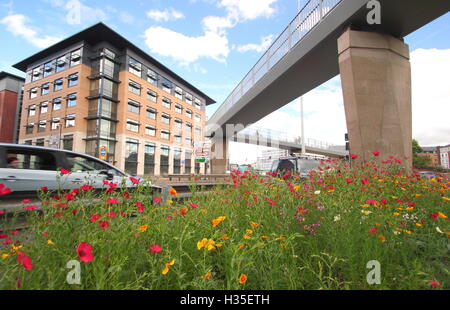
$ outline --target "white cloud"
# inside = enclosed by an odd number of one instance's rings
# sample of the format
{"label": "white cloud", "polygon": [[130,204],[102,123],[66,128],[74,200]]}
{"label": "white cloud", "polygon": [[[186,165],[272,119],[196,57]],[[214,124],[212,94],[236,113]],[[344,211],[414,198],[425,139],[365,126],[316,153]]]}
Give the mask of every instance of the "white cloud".
{"label": "white cloud", "polygon": [[85,5],[79,0],[44,0],[54,7],[58,7],[64,9],[67,13],[65,17],[66,21],[69,25],[74,25],[87,24],[92,23],[98,21],[104,21],[108,19],[108,16],[105,11],[99,8],[95,8]]}
{"label": "white cloud", "polygon": [[259,44],[248,44],[239,46],[236,48],[239,52],[243,53],[251,51],[254,51],[260,53],[264,52],[269,48],[273,41],[275,37],[275,36],[271,34],[272,35],[265,36],[261,38],[261,43]]}
{"label": "white cloud", "polygon": [[151,10],[147,12],[147,16],[152,19],[158,22],[164,21],[165,22],[184,18],[185,17],[183,13],[176,10],[172,8],[169,8],[162,11],[160,10]]}
{"label": "white cloud", "polygon": [[[166,28],[152,26],[145,31],[146,43],[151,51],[160,55],[170,57],[178,61],[183,65],[187,65],[201,58],[210,58],[224,63],[230,52],[229,43],[226,30],[235,27],[237,24],[262,17],[270,17],[274,14],[276,10],[272,5],[279,0],[220,0],[217,4],[219,8],[224,8],[226,12],[226,16],[207,16],[202,21],[204,35],[194,36],[188,36]],[[166,13],[171,11],[158,11],[154,10],[153,18],[160,20],[167,20]]]}
{"label": "white cloud", "polygon": [[135,19],[134,16],[133,16],[127,12],[123,11],[119,13],[119,18],[122,22],[126,24],[130,24],[134,23]]}
{"label": "white cloud", "polygon": [[35,46],[39,48],[45,48],[50,46],[61,40],[63,38],[52,36],[47,35],[40,37],[37,31],[26,24],[29,20],[27,17],[21,14],[12,14],[14,15],[9,15],[0,20],[0,23],[4,24],[7,30],[16,36],[20,36]]}

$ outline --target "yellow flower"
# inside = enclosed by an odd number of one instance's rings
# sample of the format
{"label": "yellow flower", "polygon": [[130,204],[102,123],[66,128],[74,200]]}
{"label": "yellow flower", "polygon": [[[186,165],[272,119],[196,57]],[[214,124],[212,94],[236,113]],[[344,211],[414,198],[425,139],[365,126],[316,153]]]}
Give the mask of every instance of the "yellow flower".
{"label": "yellow flower", "polygon": [[202,209],[201,212],[203,215],[207,214],[207,210],[206,209]]}
{"label": "yellow flower", "polygon": [[265,235],[261,236],[261,239],[269,239],[269,237]]}
{"label": "yellow flower", "polygon": [[11,244],[12,250],[13,252],[17,254],[19,253],[19,252],[23,247],[23,245],[18,246],[12,245]]}
{"label": "yellow flower", "polygon": [[220,224],[220,223],[226,219],[226,216],[221,216],[217,218],[212,220],[212,226],[215,227]]}
{"label": "yellow flower", "polygon": [[54,245],[55,244],[52,240],[48,240],[47,243],[49,245]]}
{"label": "yellow flower", "polygon": [[165,264],[165,268],[162,270],[162,274],[165,275],[169,272],[169,270],[170,266],[174,265],[175,261],[175,259],[174,259],[170,262]]}
{"label": "yellow flower", "polygon": [[174,188],[170,188],[169,193],[171,194],[169,195],[176,196],[179,194],[177,192]]}
{"label": "yellow flower", "polygon": [[284,241],[287,239],[281,236],[274,239],[277,241],[281,240]]}
{"label": "yellow flower", "polygon": [[244,239],[251,239],[251,236],[249,235],[244,235]]}
{"label": "yellow flower", "polygon": [[414,207],[407,207],[406,209],[407,211],[411,211],[414,210]]}
{"label": "yellow flower", "polygon": [[167,203],[168,205],[172,205],[173,204],[173,200],[168,200]]}
{"label": "yellow flower", "polygon": [[206,248],[211,251],[216,249],[215,245],[215,241],[211,239],[203,238],[202,240],[197,243],[197,246],[198,250],[203,249],[201,248]]}
{"label": "yellow flower", "polygon": [[368,204],[364,204],[360,206],[364,208],[368,208],[371,206]]}
{"label": "yellow flower", "polygon": [[391,196],[392,199],[398,199],[398,197],[396,196]]}
{"label": "yellow flower", "polygon": [[443,197],[443,200],[446,201],[450,201],[450,198],[446,197]]}
{"label": "yellow flower", "polygon": [[140,226],[139,230],[142,232],[148,231],[147,230],[149,226],[147,225],[142,225],[143,226]]}
{"label": "yellow flower", "polygon": [[446,215],[440,212],[438,212],[438,214],[439,218],[444,219],[448,218],[447,217]]}
{"label": "yellow flower", "polygon": [[408,230],[404,230],[402,231],[410,235],[412,234],[412,231]]}
{"label": "yellow flower", "polygon": [[297,192],[298,192],[298,191],[300,188],[300,186],[298,185],[296,186],[294,186],[294,191]]}
{"label": "yellow flower", "polygon": [[249,229],[246,229],[246,233],[250,235],[253,234],[253,231]]}
{"label": "yellow flower", "polygon": [[198,250],[202,249],[207,244],[208,240],[207,238],[203,238],[201,241],[197,242],[197,246]]}
{"label": "yellow flower", "polygon": [[362,210],[361,212],[365,215],[368,215],[372,213],[371,211]]}
{"label": "yellow flower", "polygon": [[260,227],[259,226],[259,224],[251,221],[251,222],[248,223],[254,228]]}
{"label": "yellow flower", "polygon": [[2,259],[7,259],[10,255],[11,254],[5,253],[4,253],[1,255]]}
{"label": "yellow flower", "polygon": [[397,212],[394,212],[393,215],[397,217],[401,214]]}
{"label": "yellow flower", "polygon": [[217,243],[214,245],[218,248],[222,247],[222,243]]}
{"label": "yellow flower", "polygon": [[415,227],[422,227],[422,224],[418,223],[414,224],[417,226]]}
{"label": "yellow flower", "polygon": [[415,194],[414,196],[415,198],[419,198],[423,195],[421,194]]}

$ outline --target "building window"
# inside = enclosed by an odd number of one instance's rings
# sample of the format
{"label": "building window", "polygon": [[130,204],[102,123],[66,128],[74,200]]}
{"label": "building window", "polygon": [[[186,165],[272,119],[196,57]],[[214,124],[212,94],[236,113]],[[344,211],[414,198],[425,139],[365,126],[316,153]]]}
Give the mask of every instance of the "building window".
{"label": "building window", "polygon": [[195,122],[200,123],[201,121],[201,116],[199,114],[195,114]]}
{"label": "building window", "polygon": [[166,109],[171,109],[171,100],[165,97],[163,97],[162,101],[163,107],[168,108]]}
{"label": "building window", "polygon": [[53,118],[51,122],[51,130],[59,130],[60,128],[60,118]]}
{"label": "building window", "polygon": [[75,73],[68,76],[68,87],[70,87],[77,86],[78,84],[78,73]]}
{"label": "building window", "polygon": [[71,127],[75,127],[75,123],[76,115],[74,114],[70,114],[66,116],[65,121],[65,127],[67,128]]}
{"label": "building window", "polygon": [[65,70],[67,61],[66,62],[66,57],[64,56],[60,57],[59,57],[56,62],[56,72],[60,72],[64,70]]}
{"label": "building window", "polygon": [[172,90],[172,82],[169,80],[165,78],[162,78],[161,85],[162,90],[170,94],[171,94]]}
{"label": "building window", "polygon": [[185,95],[185,102],[189,104],[190,105],[194,104],[193,103],[193,96],[191,94],[187,93]]}
{"label": "building window", "polygon": [[129,119],[127,120],[127,124],[126,126],[127,130],[131,131],[132,132],[138,133],[139,131],[139,124],[140,126],[139,122]]}
{"label": "building window", "polygon": [[43,114],[48,112],[48,102],[42,102],[40,105],[40,113]]}
{"label": "building window", "polygon": [[62,99],[60,98],[55,98],[53,101],[53,111],[56,111],[61,109],[61,103]]}
{"label": "building window", "polygon": [[177,104],[176,106],[175,104],[175,111],[180,114],[182,114],[183,107],[182,106]]}
{"label": "building window", "polygon": [[46,128],[46,126],[47,122],[44,120],[42,121],[40,121],[38,125],[38,132],[45,132]]}
{"label": "building window", "polygon": [[194,100],[195,106],[197,109],[201,110],[201,101],[199,99],[195,98]]}
{"label": "building window", "polygon": [[183,91],[180,87],[176,86],[174,90],[174,96],[178,99],[182,100],[182,97]]}
{"label": "building window", "polygon": [[155,159],[155,155],[156,145],[153,143],[146,143],[145,146],[144,150],[145,154],[144,161],[144,174],[147,175],[153,175],[154,173]]}
{"label": "building window", "polygon": [[128,88],[131,93],[135,94],[140,96],[141,92],[141,86],[140,84],[135,82],[131,80],[129,82],[129,86]]}
{"label": "building window", "polygon": [[190,111],[192,110],[186,109],[186,116],[192,119],[192,113],[194,112]]}
{"label": "building window", "polygon": [[41,146],[43,147],[45,142],[46,141],[42,138],[38,139],[36,141],[36,146]]}
{"label": "building window", "polygon": [[75,107],[77,103],[77,94],[75,93],[71,94],[69,94],[67,98],[67,107]]}
{"label": "building window", "polygon": [[29,117],[37,115],[36,114],[36,105],[31,105],[30,107],[29,105],[28,111],[28,115]]}
{"label": "building window", "polygon": [[29,92],[30,93],[29,98],[32,99],[36,98],[37,97],[38,91],[37,87],[30,89]]}
{"label": "building window", "polygon": [[174,168],[173,173],[176,174],[181,174],[181,156],[182,152],[181,148],[175,148],[174,151],[174,155],[173,164]]}
{"label": "building window", "polygon": [[73,135],[65,135],[63,139],[63,149],[71,151],[73,151]]}
{"label": "building window", "polygon": [[70,58],[70,64],[71,68],[73,66],[79,65],[81,62],[81,49],[79,49],[77,50],[72,52]]}
{"label": "building window", "polygon": [[170,131],[166,130],[161,130],[161,138],[165,140],[170,140]]}
{"label": "building window", "polygon": [[44,77],[47,77],[51,75],[51,73],[52,75],[54,70],[53,63],[54,62],[49,62],[44,64]]}
{"label": "building window", "polygon": [[186,123],[186,129],[185,127],[186,133],[187,131],[190,135],[192,132],[193,125],[191,123],[187,122]]}
{"label": "building window", "polygon": [[174,137],[174,141],[177,143],[181,144],[182,142],[182,136],[180,135],[175,135]]}
{"label": "building window", "polygon": [[148,69],[147,72],[147,81],[151,83],[152,85],[157,86],[158,84],[158,74],[154,71],[150,69]]}
{"label": "building window", "polygon": [[50,88],[50,83],[46,83],[42,85],[41,88],[41,95],[45,95],[49,94]]}
{"label": "building window", "polygon": [[140,104],[137,102],[130,99],[128,101],[128,112],[139,114],[140,112]]}
{"label": "building window", "polygon": [[58,79],[54,81],[54,91],[59,91],[63,89],[63,79],[61,78],[62,79]]}
{"label": "building window", "polygon": [[186,137],[185,140],[185,144],[189,146],[192,146],[192,141],[191,137]]}
{"label": "building window", "polygon": [[153,126],[146,126],[145,133],[146,135],[155,137],[156,135],[156,128]]}
{"label": "building window", "polygon": [[177,129],[178,128],[182,129],[182,125],[183,121],[181,119],[175,118],[174,125]]}
{"label": "building window", "polygon": [[160,156],[160,173],[161,175],[166,174],[168,174],[169,168],[169,159],[170,147],[165,145],[161,145]]}
{"label": "building window", "polygon": [[126,140],[125,153],[125,171],[129,173],[134,175],[137,174],[138,158],[138,152],[139,140],[133,139],[128,139]]}
{"label": "building window", "polygon": [[156,110],[152,108],[147,108],[147,117],[151,119],[156,120],[157,110]]}
{"label": "building window", "polygon": [[147,97],[149,101],[154,102],[156,103],[157,101],[157,93],[151,90],[148,90],[147,93]]}
{"label": "building window", "polygon": [[133,58],[131,56],[129,59],[129,72],[134,74],[139,77],[141,77],[142,73],[141,75],[142,68],[142,64]]}
{"label": "building window", "polygon": [[32,134],[33,132],[34,124],[32,123],[27,125],[26,126],[26,134]]}
{"label": "building window", "polygon": [[35,68],[32,72],[32,81],[36,81],[40,79],[41,77],[41,70],[38,66],[38,68]]}
{"label": "building window", "polygon": [[162,123],[166,124],[170,124],[170,119],[172,117],[168,114],[163,113],[162,116]]}
{"label": "building window", "polygon": [[192,152],[190,151],[186,151],[185,154],[185,174],[190,174],[192,169]]}
{"label": "building window", "polygon": [[195,130],[195,137],[198,141],[201,137],[201,129],[200,127],[196,127]]}

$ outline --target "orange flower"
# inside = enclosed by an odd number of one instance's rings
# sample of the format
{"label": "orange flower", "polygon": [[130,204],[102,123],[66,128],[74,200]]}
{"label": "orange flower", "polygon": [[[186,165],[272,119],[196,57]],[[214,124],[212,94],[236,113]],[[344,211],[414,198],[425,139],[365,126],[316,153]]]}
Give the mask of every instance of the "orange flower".
{"label": "orange flower", "polygon": [[219,225],[220,223],[226,219],[226,216],[221,216],[217,218],[212,220],[212,226],[215,227]]}
{"label": "orange flower", "polygon": [[239,283],[242,284],[246,283],[247,281],[247,276],[245,274],[241,274],[239,278]]}
{"label": "orange flower", "polygon": [[239,244],[238,248],[239,247],[241,249],[245,248],[245,244]]}
{"label": "orange flower", "polygon": [[141,225],[139,229],[141,232],[145,232],[148,228],[150,226],[146,225],[142,225],[142,227]]}
{"label": "orange flower", "polygon": [[386,240],[386,239],[383,235],[379,235],[378,237],[383,244]]}
{"label": "orange flower", "polygon": [[169,193],[171,194],[169,195],[176,196],[179,194],[177,192],[174,188],[170,188]]}
{"label": "orange flower", "polygon": [[226,234],[225,234],[219,238],[223,240],[228,240],[229,238],[230,237]]}
{"label": "orange flower", "polygon": [[205,275],[200,277],[203,279],[210,279],[212,275],[212,274],[213,273],[209,272]]}
{"label": "orange flower", "polygon": [[169,271],[170,266],[174,265],[175,261],[175,259],[174,259],[170,262],[165,264],[165,267],[162,272],[163,275],[166,275]]}
{"label": "orange flower", "polygon": [[259,226],[259,224],[251,221],[251,222],[248,223],[254,228],[260,227]]}

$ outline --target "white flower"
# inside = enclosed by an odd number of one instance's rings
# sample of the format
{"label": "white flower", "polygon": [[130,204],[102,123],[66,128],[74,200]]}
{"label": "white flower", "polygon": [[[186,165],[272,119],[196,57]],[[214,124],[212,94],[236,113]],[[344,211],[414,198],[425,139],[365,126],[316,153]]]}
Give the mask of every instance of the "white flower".
{"label": "white flower", "polygon": [[437,228],[436,226],[436,231],[439,233],[443,234],[443,233],[438,226]]}
{"label": "white flower", "polygon": [[361,210],[361,213],[365,214],[363,215],[368,215],[372,213],[372,211]]}
{"label": "white flower", "polygon": [[314,192],[315,195],[319,195],[321,192],[322,191],[318,190]]}
{"label": "white flower", "polygon": [[341,220],[341,216],[339,215],[335,216],[334,217],[334,222],[340,221]]}
{"label": "white flower", "polygon": [[396,235],[400,235],[402,233],[398,231],[394,231],[392,232]]}

